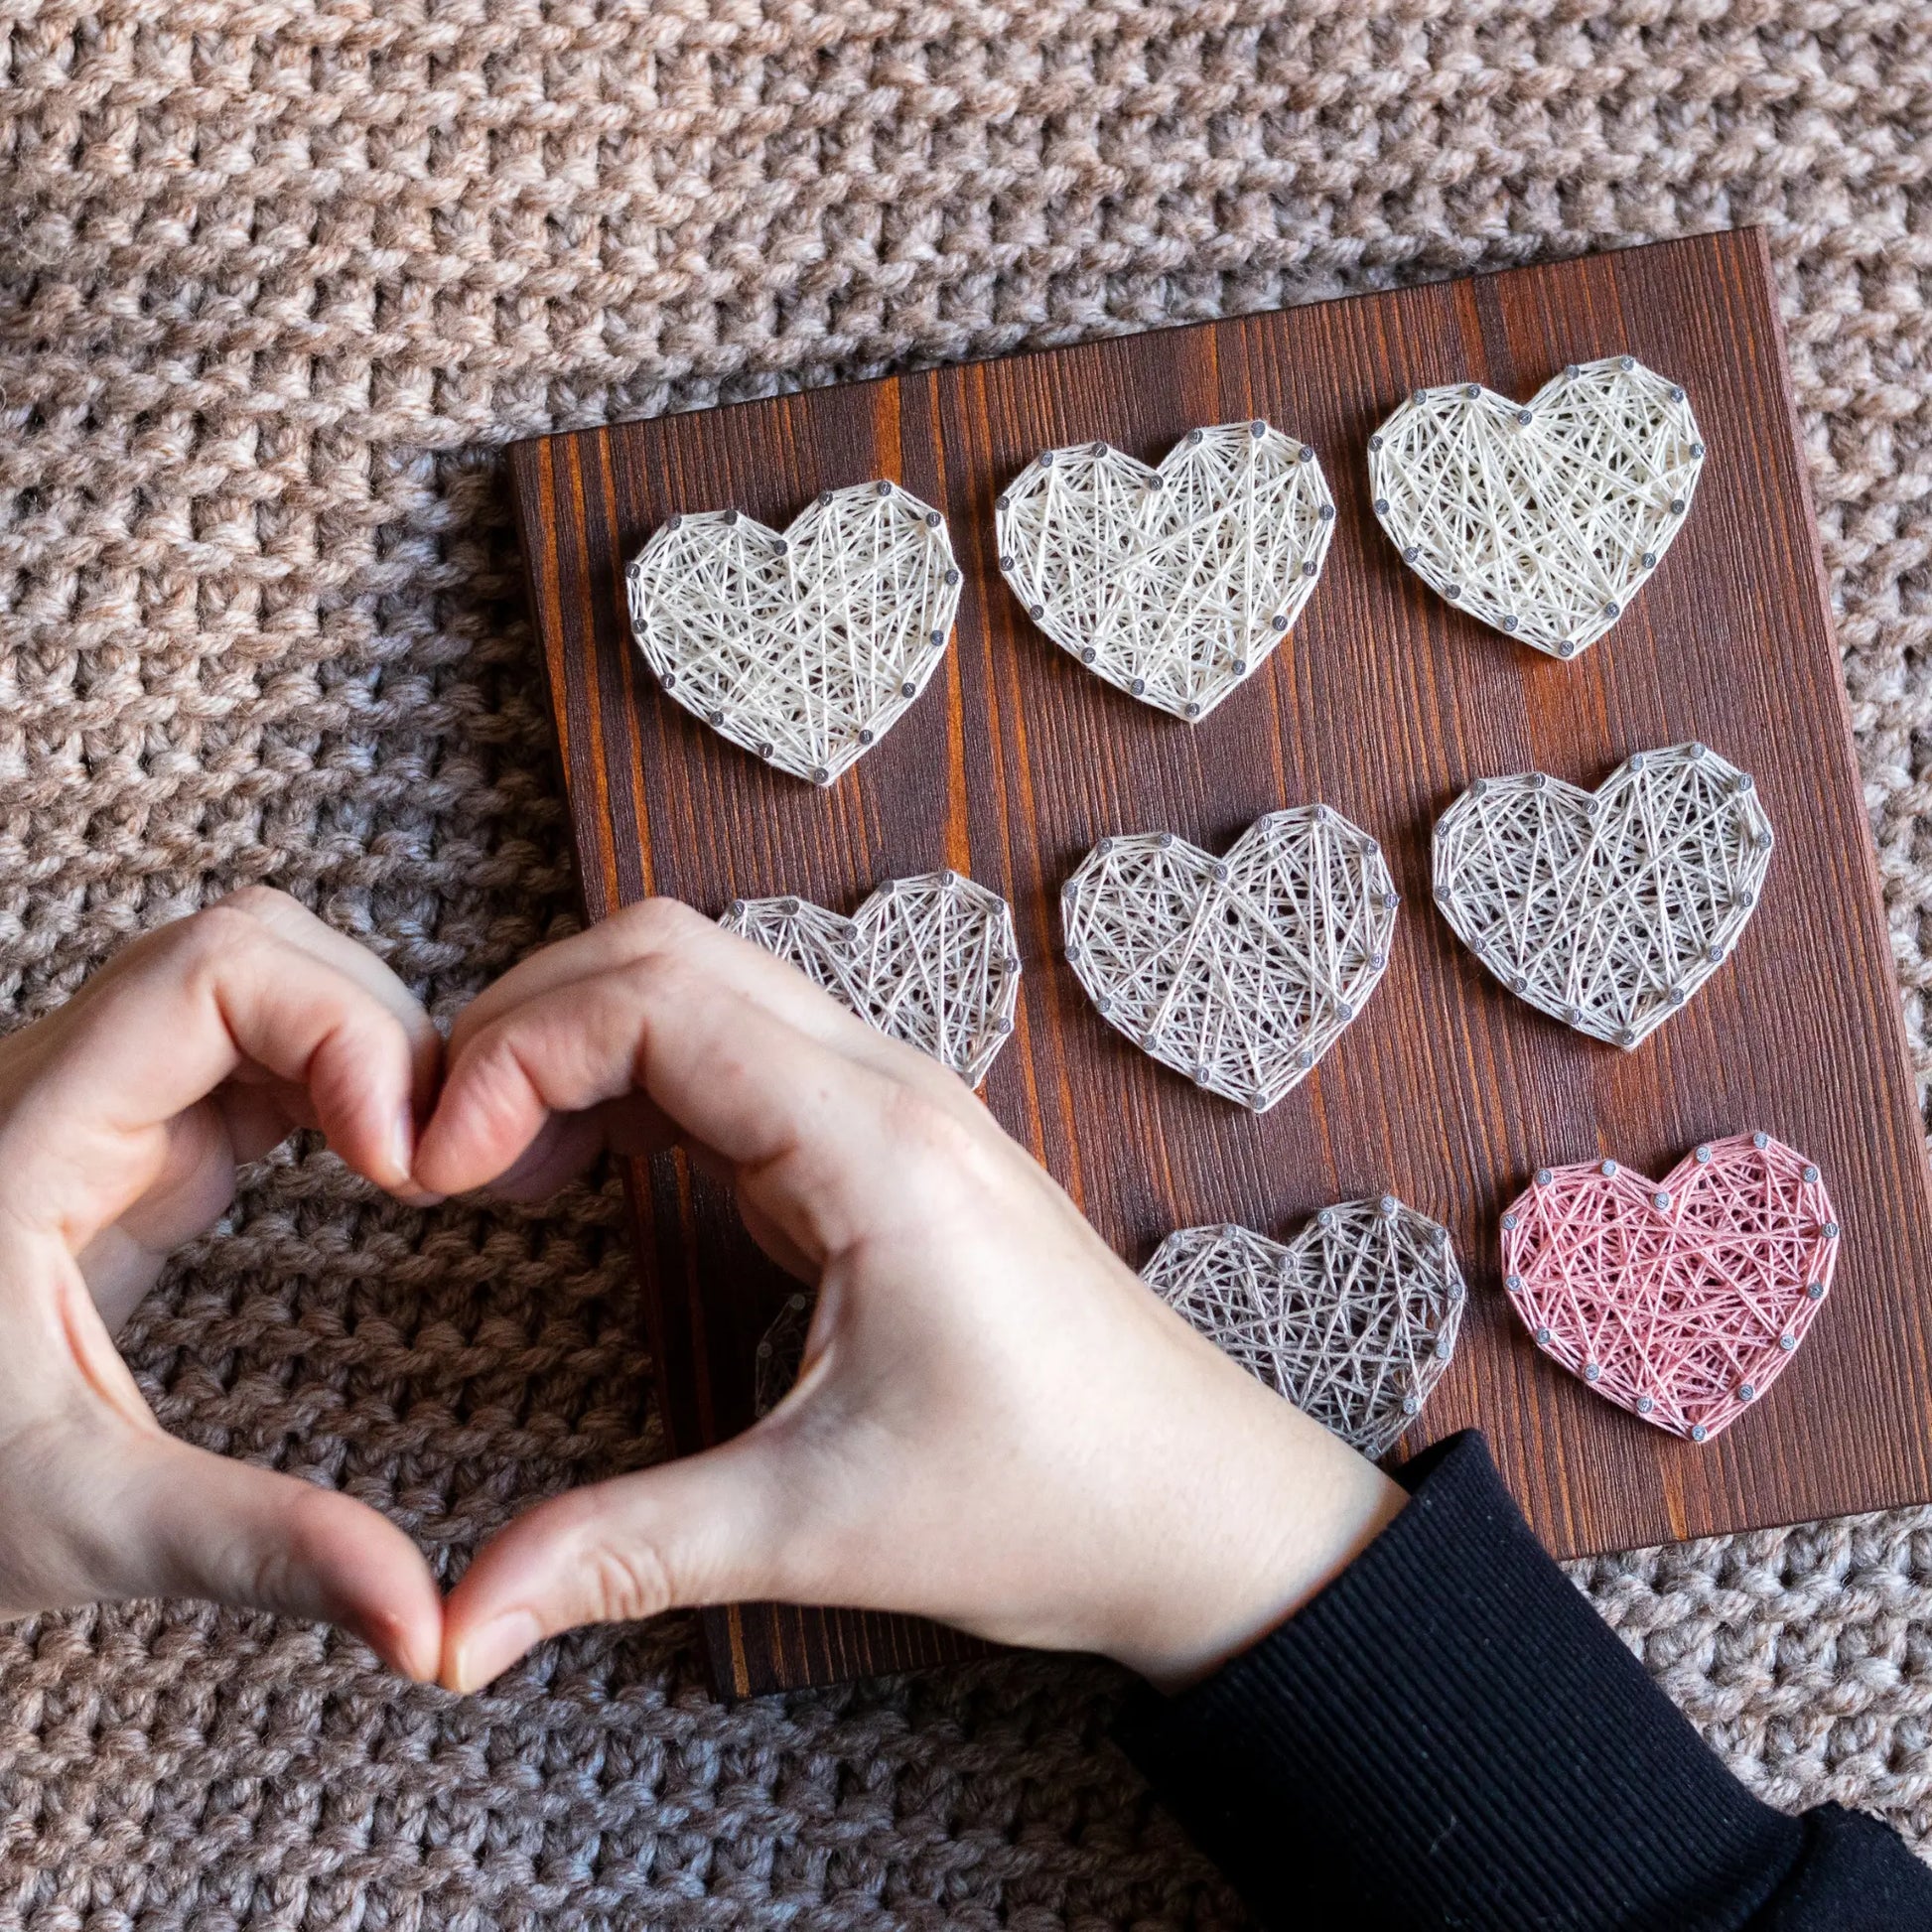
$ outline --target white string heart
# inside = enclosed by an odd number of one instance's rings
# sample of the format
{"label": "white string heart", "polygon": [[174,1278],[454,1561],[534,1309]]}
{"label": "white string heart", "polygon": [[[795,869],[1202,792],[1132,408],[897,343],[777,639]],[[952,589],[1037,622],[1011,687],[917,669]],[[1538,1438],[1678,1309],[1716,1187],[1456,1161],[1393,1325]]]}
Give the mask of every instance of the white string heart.
{"label": "white string heart", "polygon": [[785,773],[829,785],[889,730],[919,694],[942,658],[959,600],[961,578],[941,513],[888,481],[822,492],[781,534],[735,509],[673,515],[652,536],[627,571],[626,586],[634,638],[662,687],[675,701],[730,740]]}
{"label": "white string heart", "polygon": [[1486,623],[1549,654],[1570,658],[1607,631],[1661,561],[1687,517],[1706,452],[1684,388],[1625,355],[1568,367],[1524,405],[1471,382],[1415,391],[1369,439],[1369,473],[1375,512],[1408,565],[1442,596]]}
{"label": "white string heart", "polygon": [[1265,1111],[1301,1082],[1362,1010],[1386,968],[1399,898],[1377,842],[1324,804],[1268,814],[1251,826],[1220,860],[1169,832],[1102,839],[1061,889],[1066,957],[1102,1016],[1157,1060],[1255,1112]]}
{"label": "white string heart", "polygon": [[1191,430],[1155,469],[1101,442],[1046,451],[1023,472],[995,501],[1001,571],[1038,627],[1098,675],[1147,704],[1191,721],[1204,717],[1265,660],[1312,595],[1332,533],[1335,509],[1313,450],[1260,421]]}
{"label": "white string heart", "polygon": [[1529,1005],[1593,1037],[1632,1048],[1686,1003],[1728,956],[1759,901],[1774,840],[1752,779],[1700,743],[1635,754],[1592,793],[1539,772],[1475,781],[1439,821],[1433,837],[1436,901],[1455,933],[1487,969]]}
{"label": "white string heart", "polygon": [[1237,1225],[1183,1229],[1168,1237],[1141,1273],[1150,1287],[1243,1367],[1357,1449],[1374,1457],[1386,1452],[1416,1418],[1452,1357],[1467,1294],[1448,1230],[1390,1196],[1324,1207],[1296,1239],[1285,1246]]}
{"label": "white string heart", "polygon": [[1004,897],[953,871],[887,880],[849,919],[794,896],[735,900],[719,923],[795,966],[877,1030],[925,1052],[977,1087],[1014,1031],[1022,969],[1011,909]]}

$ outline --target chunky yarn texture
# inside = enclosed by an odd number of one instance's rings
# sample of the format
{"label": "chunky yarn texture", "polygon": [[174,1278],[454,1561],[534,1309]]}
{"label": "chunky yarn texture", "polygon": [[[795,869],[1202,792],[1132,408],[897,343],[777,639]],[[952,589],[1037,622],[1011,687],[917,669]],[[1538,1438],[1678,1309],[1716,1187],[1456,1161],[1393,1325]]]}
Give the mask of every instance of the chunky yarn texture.
{"label": "chunky yarn texture", "polygon": [[[1907,1016],[1921,1055],[1932,884],[1932,26],[1918,0],[1638,0],[1527,10],[1502,0],[183,0],[0,1],[0,971],[14,1018],[49,1012],[126,936],[249,880],[275,881],[377,948],[444,1013],[571,919],[565,831],[497,452],[524,434],[1747,222],[1769,230]],[[1103,1740],[1118,1681],[1097,1665],[1032,1659],[723,1710],[703,1694],[684,1621],[570,1637],[475,1700],[397,1687],[354,1645],[297,1625],[171,1602],[48,1616],[0,1630],[0,1928],[339,1928],[1217,1926],[1239,1909]],[[396,1208],[301,1147],[253,1172],[225,1227],[185,1256],[124,1336],[143,1388],[185,1437],[335,1482],[393,1514],[451,1574],[519,1505],[659,1451],[619,1190],[607,1180],[533,1211]],[[1862,1803],[1920,1839],[1932,1823],[1932,1510],[1582,1564],[1578,1582],[1744,1778],[1776,1803]]]}

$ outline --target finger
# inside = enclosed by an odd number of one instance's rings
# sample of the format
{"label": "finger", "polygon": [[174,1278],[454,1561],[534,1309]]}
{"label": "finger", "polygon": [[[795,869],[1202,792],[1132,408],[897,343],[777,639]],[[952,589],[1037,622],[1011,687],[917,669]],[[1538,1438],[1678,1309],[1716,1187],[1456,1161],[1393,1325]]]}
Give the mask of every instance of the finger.
{"label": "finger", "polygon": [[953,1106],[975,1105],[965,1084],[927,1056],[877,1032],[825,992],[796,967],[673,899],[655,898],[621,909],[595,926],[530,956],[470,1003],[450,1033],[449,1057],[452,1063],[481,1031],[526,1001],[660,957],[680,957],[709,975],[722,990],[740,994],[807,1035],[934,1094]]}
{"label": "finger", "polygon": [[218,902],[258,921],[274,935],[314,955],[359,987],[392,1014],[410,1041],[413,1074],[412,1095],[418,1115],[425,1114],[433,1102],[442,1060],[442,1037],[426,1010],[394,971],[369,948],[330,925],[286,893],[263,887],[245,889]]}
{"label": "finger", "polygon": [[408,1190],[422,1048],[390,1004],[310,947],[293,943],[244,910],[223,903],[151,937],[129,964],[77,998],[75,1012],[60,1016],[33,1067],[23,1099],[0,1129],[0,1152],[31,1223],[59,1227],[76,1248],[150,1188],[169,1155],[166,1125],[246,1066],[303,1089],[330,1141],[352,1167],[386,1188]]}
{"label": "finger", "polygon": [[[511,1202],[545,1200],[570,1179],[590,1168],[613,1142],[631,1138],[621,1124],[625,1102],[615,1101],[585,1112],[552,1114],[517,1159],[490,1182],[490,1193]],[[638,1145],[636,1152],[655,1151],[649,1145]],[[663,1136],[657,1145],[669,1145],[669,1136]]]}
{"label": "finger", "polygon": [[850,1240],[876,1208],[878,1191],[860,1178],[886,1170],[892,1158],[891,1111],[904,1089],[799,1032],[683,959],[666,955],[541,994],[486,1025],[458,1051],[418,1150],[415,1172],[422,1184],[446,1193],[485,1184],[511,1168],[539,1136],[552,1113],[580,1113],[637,1089],[680,1131],[744,1173],[749,1168],[783,1171],[769,1191],[791,1216],[784,1231],[794,1246],[822,1260]]}
{"label": "finger", "polygon": [[757,1432],[717,1449],[560,1496],[517,1519],[483,1548],[446,1603],[441,1682],[451,1690],[468,1691],[487,1684],[542,1638],[586,1623],[640,1620],[670,1608],[785,1596],[792,1586],[786,1554],[796,1498],[787,1498],[767,1437]]}
{"label": "finger", "polygon": [[155,1431],[120,1437],[120,1452],[94,1488],[99,1501],[91,1538],[92,1595],[120,1599],[155,1595],[199,1598],[339,1625],[360,1637],[389,1667],[420,1682],[434,1678],[441,1650],[442,1608],[436,1584],[420,1552],[400,1529],[363,1503],[297,1478],[202,1450]]}

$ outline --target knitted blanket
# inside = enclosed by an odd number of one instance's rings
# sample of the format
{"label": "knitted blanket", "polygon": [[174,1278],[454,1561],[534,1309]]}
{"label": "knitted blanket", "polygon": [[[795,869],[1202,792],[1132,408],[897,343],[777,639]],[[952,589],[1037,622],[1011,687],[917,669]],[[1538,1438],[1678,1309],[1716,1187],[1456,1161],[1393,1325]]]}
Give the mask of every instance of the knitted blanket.
{"label": "knitted blanket", "polygon": [[[1751,221],[1770,231],[1906,1014],[1920,1042],[1932,904],[1932,19],[1918,0],[1639,0],[1524,9],[1500,0],[0,0],[0,986],[16,1019],[49,1012],[127,936],[251,880],[279,883],[381,951],[442,1013],[571,921],[567,842],[497,451],[529,433]],[[1036,1658],[724,1709],[707,1700],[682,1620],[558,1641],[482,1698],[400,1688],[351,1643],[299,1625],[170,1602],[44,1617],[0,1630],[0,1929],[1219,1925],[1240,1909],[1105,1741],[1119,1680],[1099,1665]],[[530,1210],[402,1210],[300,1145],[250,1173],[230,1218],[176,1266],[125,1336],[144,1389],[175,1432],[343,1486],[406,1524],[448,1574],[521,1504],[659,1452],[615,1182]],[[1741,1775],[1777,1804],[1863,1804],[1918,1839],[1932,1829],[1932,1510],[1579,1565],[1575,1578]]]}

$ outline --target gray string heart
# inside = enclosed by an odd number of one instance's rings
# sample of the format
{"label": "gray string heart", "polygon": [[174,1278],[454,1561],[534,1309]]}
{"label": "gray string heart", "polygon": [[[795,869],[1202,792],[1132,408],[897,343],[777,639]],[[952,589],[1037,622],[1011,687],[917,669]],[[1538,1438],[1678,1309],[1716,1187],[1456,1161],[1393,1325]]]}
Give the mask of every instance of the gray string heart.
{"label": "gray string heart", "polygon": [[1262,1113],[1302,1081],[1362,1010],[1387,965],[1399,898],[1377,842],[1324,805],[1267,814],[1218,859],[1169,832],[1102,839],[1062,889],[1065,955],[1102,1016],[1154,1057],[1209,1090]]}
{"label": "gray string heart", "polygon": [[1096,674],[1145,703],[1190,721],[1204,717],[1261,664],[1294,622],[1314,588],[1333,531],[1334,506],[1312,449],[1258,421],[1191,430],[1154,469],[1101,442],[1044,452],[995,501],[1001,571],[1036,625]]}
{"label": "gray string heart", "polygon": [[791,963],[876,1029],[924,1051],[977,1087],[1015,1029],[1021,967],[1011,909],[1005,898],[957,873],[949,871],[885,882],[849,919],[794,896],[735,900],[719,923]]}
{"label": "gray string heart", "polygon": [[1390,1196],[1326,1207],[1289,1244],[1276,1243],[1238,1225],[1182,1229],[1167,1238],[1142,1272],[1147,1284],[1240,1364],[1351,1446],[1374,1457],[1387,1451],[1416,1418],[1452,1357],[1466,1295],[1448,1230]]}

